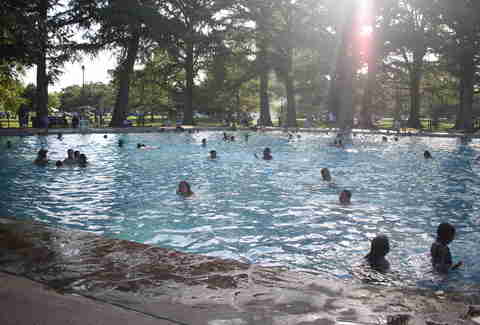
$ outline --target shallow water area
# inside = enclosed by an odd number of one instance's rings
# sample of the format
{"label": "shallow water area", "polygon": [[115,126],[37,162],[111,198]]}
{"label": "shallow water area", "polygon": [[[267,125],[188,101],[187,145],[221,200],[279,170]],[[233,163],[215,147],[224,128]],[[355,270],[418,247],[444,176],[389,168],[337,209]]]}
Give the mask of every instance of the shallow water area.
{"label": "shallow water area", "polygon": [[[246,143],[243,131],[234,133],[236,142],[223,142],[221,132],[202,132],[194,134],[118,134],[105,137],[101,134],[65,135],[61,141],[54,135],[46,137],[12,137],[13,149],[5,149],[6,138],[0,138],[0,215],[31,219],[119,238],[191,252],[238,259],[269,266],[287,266],[291,268],[349,280],[356,277],[356,266],[369,251],[369,240],[380,232],[390,237],[391,252],[388,256],[393,272],[383,282],[395,285],[413,285],[437,289],[452,286],[467,289],[480,283],[478,248],[479,236],[478,202],[480,164],[476,162],[478,139],[468,146],[461,146],[457,139],[441,138],[401,137],[397,143],[390,137],[388,143],[383,143],[380,136],[358,135],[344,150],[330,146],[333,135],[300,133],[302,137],[289,141],[283,133],[251,133]],[[450,246],[454,260],[464,260],[465,266],[445,279],[431,274],[428,254],[438,223],[447,221],[457,226],[457,238]],[[40,167],[31,164],[41,146],[47,148],[51,161],[64,159],[69,147],[87,154],[90,166]],[[182,199],[174,193],[180,180],[188,180],[195,194],[192,198]],[[352,204],[344,207],[338,204],[338,193],[345,188],[353,191]],[[323,183],[319,172],[322,167],[329,167],[334,181],[333,186]],[[271,147],[274,159],[268,162],[254,158],[266,147]],[[217,150],[219,159],[213,161],[206,158],[209,150]],[[430,150],[433,160],[423,159],[423,150]],[[146,143],[148,149],[136,149],[136,143]],[[201,138],[207,138],[207,148],[201,147]],[[117,144],[122,138],[126,143],[121,149]]]}

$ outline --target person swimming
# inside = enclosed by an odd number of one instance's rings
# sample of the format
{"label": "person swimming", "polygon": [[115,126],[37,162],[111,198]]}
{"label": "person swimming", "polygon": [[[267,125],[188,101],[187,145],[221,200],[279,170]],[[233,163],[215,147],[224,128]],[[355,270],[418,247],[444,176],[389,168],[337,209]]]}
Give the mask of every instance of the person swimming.
{"label": "person swimming", "polygon": [[265,160],[272,160],[273,158],[273,156],[271,154],[271,150],[268,146],[267,148],[265,148],[263,152],[263,156],[262,159]]}
{"label": "person swimming", "polygon": [[346,205],[351,204],[351,199],[352,195],[351,191],[347,190],[344,190],[340,192],[339,199],[340,204]]}
{"label": "person swimming", "polygon": [[204,137],[202,140],[202,145],[201,143],[202,147],[206,147],[207,145],[207,141]]}
{"label": "person swimming", "polygon": [[328,168],[322,168],[321,170],[321,174],[323,181],[331,182],[332,180],[330,172]]}
{"label": "person swimming", "polygon": [[63,162],[61,160],[57,160],[55,164],[57,168],[63,167]]}
{"label": "person swimming", "polygon": [[146,147],[146,145],[141,143],[137,143],[137,149],[140,149]]}
{"label": "person swimming", "polygon": [[118,147],[123,147],[124,143],[124,140],[123,139],[119,139],[118,142]]}
{"label": "person swimming", "polygon": [[424,153],[424,158],[427,159],[432,159],[432,155],[431,154],[427,149]]}
{"label": "person swimming", "polygon": [[37,156],[35,160],[34,161],[35,164],[41,166],[47,165],[49,161],[48,162],[47,154],[48,150],[44,149],[40,149],[37,154]]}
{"label": "person swimming", "polygon": [[12,143],[9,139],[6,143],[6,147],[9,149],[12,148]]}
{"label": "person swimming", "polygon": [[105,134],[103,137],[105,138],[103,139],[107,139],[108,137],[109,136]]}
{"label": "person swimming", "polygon": [[235,141],[235,136],[232,135],[230,138],[230,141],[233,142]]}
{"label": "person swimming", "polygon": [[189,197],[193,195],[194,194],[192,191],[189,183],[185,181],[181,181],[178,186],[177,191],[176,190],[177,195],[180,195],[184,197]]}
{"label": "person swimming", "polygon": [[216,159],[218,158],[217,153],[215,150],[211,150],[210,152],[209,159]]}
{"label": "person swimming", "polygon": [[74,156],[74,150],[72,149],[68,149],[67,152],[67,158],[62,162],[65,164],[74,164],[76,162]]}
{"label": "person swimming", "polygon": [[80,167],[86,167],[88,163],[87,160],[87,158],[85,154],[80,154],[79,157],[78,163]]}
{"label": "person swimming", "polygon": [[385,235],[378,235],[371,241],[371,245],[370,252],[365,256],[365,260],[368,262],[371,268],[380,272],[387,272],[390,267],[389,261],[384,257],[389,253],[390,247],[388,237]]}
{"label": "person swimming", "polygon": [[244,135],[245,141],[246,142],[248,142],[249,138],[250,135],[247,133]]}
{"label": "person swimming", "polygon": [[388,138],[386,136],[382,136],[382,142],[388,142]]}
{"label": "person swimming", "polygon": [[78,163],[80,159],[80,155],[81,155],[80,151],[76,150],[75,152],[74,150],[74,158],[75,162],[76,162]]}
{"label": "person swimming", "polygon": [[433,269],[437,272],[442,273],[448,273],[448,271],[453,270],[463,265],[463,262],[461,261],[453,265],[452,257],[448,245],[455,239],[455,227],[448,223],[441,223],[437,229],[437,237],[435,241],[431,246],[430,252],[431,256],[431,261]]}
{"label": "person swimming", "polygon": [[59,140],[63,140],[63,136],[62,133],[58,133],[57,135],[57,139]]}

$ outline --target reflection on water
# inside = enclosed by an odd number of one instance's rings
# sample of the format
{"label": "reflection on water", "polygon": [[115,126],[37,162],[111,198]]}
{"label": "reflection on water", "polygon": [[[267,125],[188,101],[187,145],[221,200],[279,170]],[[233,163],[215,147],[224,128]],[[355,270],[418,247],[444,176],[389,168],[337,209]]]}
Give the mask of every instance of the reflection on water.
{"label": "reflection on water", "polygon": [[[428,254],[438,223],[448,221],[457,226],[457,239],[450,245],[454,259],[465,261],[465,267],[451,275],[448,283],[458,285],[480,282],[479,259],[477,252],[479,219],[478,206],[480,164],[474,162],[478,153],[475,142],[471,147],[460,146],[455,139],[419,138],[401,138],[399,142],[381,143],[381,136],[356,136],[353,145],[344,150],[327,146],[331,140],[325,135],[303,134],[301,138],[290,142],[280,134],[251,134],[247,144],[239,133],[236,142],[223,142],[221,133],[205,132],[193,135],[179,134],[111,135],[106,139],[101,135],[65,135],[61,142],[54,135],[43,139],[35,137],[12,138],[14,149],[0,151],[0,215],[12,215],[131,240],[192,252],[245,260],[266,265],[287,265],[293,268],[332,275],[349,279],[356,273],[353,267],[368,252],[370,239],[379,233],[389,235],[392,250],[388,256],[395,278],[389,281],[435,287],[444,284],[430,270]],[[68,167],[57,169],[52,165],[44,169],[31,164],[40,146],[47,146],[51,160],[63,159],[69,147],[87,154],[90,164],[88,168]],[[189,180],[196,195],[187,200],[175,196],[176,185],[182,180]],[[338,205],[338,194],[343,188],[353,191],[352,206]],[[322,183],[320,171],[324,166],[330,169],[335,186]],[[267,146],[271,148],[274,159],[268,162],[254,158]],[[207,160],[208,150],[216,150],[220,158],[216,161]],[[144,150],[135,148],[139,142],[159,149]],[[430,150],[433,160],[423,159],[423,150]],[[207,148],[201,148],[201,138],[207,138]],[[116,146],[119,138],[125,141],[123,149]]]}

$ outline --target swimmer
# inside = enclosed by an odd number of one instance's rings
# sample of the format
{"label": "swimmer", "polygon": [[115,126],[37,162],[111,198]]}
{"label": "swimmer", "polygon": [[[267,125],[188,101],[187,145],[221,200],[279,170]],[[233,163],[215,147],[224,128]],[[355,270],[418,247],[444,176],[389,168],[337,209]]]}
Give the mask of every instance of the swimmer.
{"label": "swimmer", "polygon": [[223,132],[223,141],[228,141],[229,139],[229,137],[226,132]]}
{"label": "swimmer", "polygon": [[57,160],[55,164],[57,168],[63,167],[63,162],[61,160]]}
{"label": "swimmer", "polygon": [[6,143],[6,147],[9,149],[12,148],[12,143],[9,139]]}
{"label": "swimmer", "polygon": [[66,164],[74,164],[76,162],[74,157],[74,153],[73,149],[68,149],[67,152],[67,157],[68,158],[64,159],[63,163]]}
{"label": "swimmer", "polygon": [[[272,154],[271,156],[271,152],[270,148],[266,147],[268,148],[265,148],[263,152],[263,156],[262,159],[265,160],[272,160],[273,158]],[[254,155],[258,158],[256,154]]]}
{"label": "swimmer", "polygon": [[394,137],[394,141],[397,142],[399,141],[398,137]]}
{"label": "swimmer", "polygon": [[48,150],[42,149],[40,149],[37,154],[37,157],[34,161],[35,164],[41,166],[47,165],[49,161],[48,162],[47,154]]}
{"label": "swimmer", "polygon": [[192,191],[189,183],[185,181],[181,181],[178,186],[177,192],[176,190],[177,195],[180,195],[184,197],[189,197],[193,195],[194,194]]}
{"label": "swimmer", "polygon": [[137,148],[140,149],[146,147],[146,145],[141,143],[137,143]]}
{"label": "swimmer", "polygon": [[427,159],[432,159],[432,155],[431,154],[427,149],[424,153],[424,158]]}
{"label": "swimmer", "polygon": [[63,136],[62,133],[58,133],[57,135],[57,139],[59,140],[63,140]]}
{"label": "swimmer", "polygon": [[235,141],[235,137],[233,135],[230,137],[230,141],[233,142]]}
{"label": "swimmer", "polygon": [[109,137],[106,135],[103,136],[105,140],[106,139]]}
{"label": "swimmer", "polygon": [[74,158],[75,162],[79,162],[80,158],[80,151],[76,150],[78,151],[74,151]]}
{"label": "swimmer", "polygon": [[331,182],[332,180],[329,169],[327,168],[322,168],[321,170],[321,174],[323,181]]}
{"label": "swimmer", "polygon": [[440,273],[448,273],[448,271],[453,270],[463,265],[463,262],[461,261],[453,265],[452,257],[448,245],[455,239],[455,227],[448,223],[441,223],[437,229],[437,237],[435,241],[432,245],[430,250],[431,256],[431,260],[432,266],[434,270]]}
{"label": "swimmer", "polygon": [[386,136],[382,136],[382,142],[388,142],[388,138]]}
{"label": "swimmer", "polygon": [[120,139],[118,141],[118,147],[123,147],[124,143],[124,140]]}
{"label": "swimmer", "polygon": [[340,204],[345,205],[351,204],[351,198],[352,194],[351,191],[347,190],[342,190],[344,191],[340,192],[339,199]]}
{"label": "swimmer", "polygon": [[80,154],[79,157],[78,163],[80,167],[86,167],[88,163],[87,160],[87,158],[85,154]]}
{"label": "swimmer", "polygon": [[249,138],[249,134],[247,132],[244,137],[245,137],[245,142],[248,142]]}
{"label": "swimmer", "polygon": [[373,269],[381,272],[385,272],[389,270],[390,265],[388,261],[385,257],[389,252],[390,249],[388,237],[384,235],[378,235],[373,239],[371,243],[371,247],[370,251],[365,257],[366,260]]}
{"label": "swimmer", "polygon": [[202,139],[202,147],[206,147],[207,145],[207,141],[204,137],[204,139]]}
{"label": "swimmer", "polygon": [[210,152],[209,159],[212,159],[213,160],[218,158],[217,153],[215,150],[211,150]]}

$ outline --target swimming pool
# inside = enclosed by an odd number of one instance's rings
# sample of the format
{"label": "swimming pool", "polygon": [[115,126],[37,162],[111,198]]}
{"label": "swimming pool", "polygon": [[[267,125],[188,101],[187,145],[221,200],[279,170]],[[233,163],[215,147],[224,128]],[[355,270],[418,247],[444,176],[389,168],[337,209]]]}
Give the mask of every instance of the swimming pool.
{"label": "swimming pool", "polygon": [[[450,246],[454,260],[462,259],[465,264],[462,270],[451,275],[448,284],[468,286],[480,283],[480,257],[477,253],[480,227],[479,210],[480,179],[474,159],[477,155],[476,142],[469,146],[461,146],[456,139],[406,137],[383,143],[380,136],[359,136],[344,150],[329,146],[332,135],[302,133],[300,138],[290,141],[280,133],[251,133],[247,143],[242,132],[235,133],[237,142],[223,142],[221,132],[203,132],[195,134],[154,134],[82,135],[65,135],[61,141],[54,137],[12,137],[13,149],[5,149],[6,138],[0,138],[0,215],[31,219],[110,236],[191,252],[244,260],[271,266],[283,266],[345,279],[352,279],[352,267],[369,251],[369,240],[379,233],[388,234],[391,242],[391,252],[388,257],[394,271],[392,278],[395,283],[431,286],[443,285],[445,281],[437,279],[430,272],[428,252],[438,224],[446,220],[457,226],[457,238]],[[87,168],[69,167],[58,169],[54,166],[40,167],[31,164],[40,146],[48,147],[51,160],[63,159],[69,147],[87,154],[90,164]],[[174,193],[180,180],[189,180],[196,195],[191,199],[182,199]],[[352,206],[338,205],[338,194],[343,188],[353,191]],[[336,186],[327,186],[321,180],[320,171],[321,167],[329,167]],[[266,145],[272,149],[274,161],[257,160],[253,154],[261,152]],[[207,160],[208,150],[218,150],[218,161]],[[135,148],[138,141],[157,148],[149,150]],[[423,150],[432,152],[433,160],[423,159]],[[202,137],[208,140],[207,148],[200,147]],[[119,139],[126,141],[123,149],[116,146]]]}

